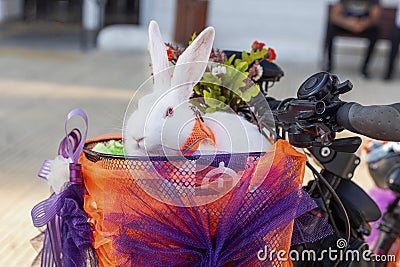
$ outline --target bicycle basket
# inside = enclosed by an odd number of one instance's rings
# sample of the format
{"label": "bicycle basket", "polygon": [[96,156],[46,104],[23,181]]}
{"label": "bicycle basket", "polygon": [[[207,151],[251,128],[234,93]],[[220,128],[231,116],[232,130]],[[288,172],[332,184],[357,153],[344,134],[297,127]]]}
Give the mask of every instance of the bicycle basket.
{"label": "bicycle basket", "polygon": [[[274,150],[263,154],[247,154],[245,164],[233,164],[234,170],[240,177],[236,184],[222,196],[212,201],[203,201],[212,195],[212,190],[201,195],[197,189],[201,188],[205,173],[209,173],[221,167],[220,163],[226,161],[227,154],[216,155],[209,165],[204,168],[204,158],[182,158],[173,163],[165,157],[132,158],[96,153],[91,150],[96,143],[121,137],[104,136],[87,141],[80,159],[84,176],[86,191],[84,208],[94,229],[94,245],[101,265],[132,266],[250,266],[266,265],[285,266],[288,262],[266,257],[260,259],[259,251],[265,248],[288,251],[291,243],[294,219],[316,206],[301,189],[306,156],[294,150],[286,141],[278,141],[274,146]],[[153,177],[161,172],[168,182],[163,189],[161,182],[154,186],[160,191],[158,197],[146,191],[150,184],[154,185]],[[160,196],[179,200],[186,205],[174,205],[169,201],[161,201]],[[218,179],[209,183],[218,183]],[[243,161],[243,155],[238,156]]]}

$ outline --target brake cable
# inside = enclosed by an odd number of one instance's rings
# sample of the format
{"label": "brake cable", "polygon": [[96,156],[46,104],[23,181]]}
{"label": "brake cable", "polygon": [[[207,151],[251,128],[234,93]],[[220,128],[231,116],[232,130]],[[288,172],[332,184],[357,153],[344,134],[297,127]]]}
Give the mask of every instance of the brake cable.
{"label": "brake cable", "polygon": [[[309,169],[316,175],[318,181],[321,181],[326,188],[332,195],[332,196],[341,210],[343,214],[344,218],[345,226],[346,241],[348,245],[350,241],[350,221],[346,210],[340,198],[335,191],[331,186],[327,180],[307,161],[306,164]],[[336,266],[339,264],[339,260],[335,262],[334,266]]]}

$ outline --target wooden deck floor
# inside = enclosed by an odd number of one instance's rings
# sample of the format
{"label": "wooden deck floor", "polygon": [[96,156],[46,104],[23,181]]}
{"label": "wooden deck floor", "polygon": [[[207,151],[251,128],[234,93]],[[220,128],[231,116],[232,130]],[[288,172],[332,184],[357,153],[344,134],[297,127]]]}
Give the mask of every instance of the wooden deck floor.
{"label": "wooden deck floor", "polygon": [[141,65],[142,57],[129,54],[97,53],[57,53],[26,49],[0,48],[0,178],[0,243],[0,266],[29,266],[37,253],[29,241],[40,232],[31,224],[30,211],[35,204],[49,196],[49,189],[46,181],[39,179],[36,175],[44,160],[56,157],[58,143],[62,139],[65,116],[72,108],[81,107],[89,114],[89,135],[94,136],[109,132],[117,132],[121,130],[124,113],[132,95],[136,80],[141,81],[146,70],[139,68],[135,69],[135,65]]}

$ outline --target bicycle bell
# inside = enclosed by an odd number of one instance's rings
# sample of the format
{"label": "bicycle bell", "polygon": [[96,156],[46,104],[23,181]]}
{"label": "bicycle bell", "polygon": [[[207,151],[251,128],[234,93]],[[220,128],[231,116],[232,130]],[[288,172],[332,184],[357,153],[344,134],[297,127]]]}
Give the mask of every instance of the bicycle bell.
{"label": "bicycle bell", "polygon": [[298,99],[310,99],[312,98],[316,100],[329,101],[333,100],[340,94],[346,93],[351,90],[353,86],[349,79],[344,82],[340,83],[338,77],[328,72],[320,72],[315,74],[310,77],[302,84],[298,90],[297,95]]}

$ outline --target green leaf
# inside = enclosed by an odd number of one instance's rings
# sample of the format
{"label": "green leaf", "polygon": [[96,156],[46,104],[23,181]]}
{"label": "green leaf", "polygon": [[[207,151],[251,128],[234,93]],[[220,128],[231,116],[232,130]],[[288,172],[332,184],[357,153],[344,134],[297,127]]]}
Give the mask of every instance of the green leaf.
{"label": "green leaf", "polygon": [[258,50],[254,52],[254,60],[259,59],[261,59],[267,54],[268,50],[264,48],[262,50]]}
{"label": "green leaf", "polygon": [[211,98],[213,93],[211,92],[213,91],[208,91],[204,90],[203,92],[204,98]]}
{"label": "green leaf", "polygon": [[208,107],[207,109],[206,107],[205,113],[211,113],[216,112],[216,108],[212,107]]}
{"label": "green leaf", "polygon": [[239,89],[244,86],[245,86],[244,80],[245,80],[247,76],[241,72],[234,68],[227,68],[227,71],[223,79],[223,86],[228,89],[234,92],[235,93],[240,95],[240,91]]}
{"label": "green leaf", "polygon": [[197,85],[193,87],[194,92],[198,95],[202,95],[202,93],[199,87]]}
{"label": "green leaf", "polygon": [[218,98],[221,102],[226,103],[226,97],[224,96],[219,96]]}
{"label": "green leaf", "polygon": [[241,58],[242,60],[247,62],[249,57],[248,53],[245,51],[242,52],[242,57]]}
{"label": "green leaf", "polygon": [[260,89],[258,85],[255,84],[243,92],[242,97],[244,101],[248,102],[250,101],[252,97],[254,97],[258,95],[260,91]]}
{"label": "green leaf", "polygon": [[[246,89],[246,85],[245,81],[248,76],[248,72],[249,64],[253,63],[255,60],[262,59],[268,51],[264,48],[263,50],[251,51],[250,53],[242,52],[242,58],[237,58],[235,54],[231,55],[224,63],[226,66],[226,73],[216,76],[210,71],[205,72],[200,83],[193,87],[194,92],[198,95],[203,96],[203,100],[200,108],[203,112],[210,113],[217,111],[223,111],[228,109],[237,107],[237,105],[244,101],[249,102],[253,96],[254,97],[259,94],[259,85],[253,85]],[[194,41],[195,35],[192,38]]]}
{"label": "green leaf", "polygon": [[263,48],[262,50],[256,50],[258,51],[251,50],[249,54],[247,52],[243,51],[242,54],[242,60],[246,62],[247,62],[248,66],[249,65],[253,63],[257,60],[262,59],[267,53],[268,52],[267,49]]}
{"label": "green leaf", "polygon": [[197,36],[196,32],[195,31],[192,36],[190,42],[189,40],[188,45],[191,45],[194,40],[195,40]]}
{"label": "green leaf", "polygon": [[218,105],[216,99],[214,99],[211,95],[207,97],[206,95],[204,99],[206,105],[209,107],[216,108]]}
{"label": "green leaf", "polygon": [[202,83],[217,84],[221,84],[221,78],[218,78],[220,77],[214,75],[210,72],[205,72],[203,75],[201,82]]}
{"label": "green leaf", "polygon": [[236,60],[235,63],[235,68],[241,72],[243,73],[244,72],[248,69],[248,63],[244,61],[242,61]]}
{"label": "green leaf", "polygon": [[248,64],[250,64],[255,61],[255,56],[254,52],[255,54],[254,50],[251,50],[250,53],[247,63],[248,61]]}
{"label": "green leaf", "polygon": [[232,66],[233,64],[233,60],[235,59],[236,55],[237,54],[232,54],[227,61],[224,62],[225,66],[226,65]]}

